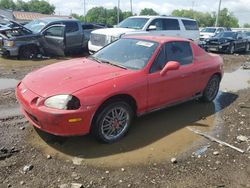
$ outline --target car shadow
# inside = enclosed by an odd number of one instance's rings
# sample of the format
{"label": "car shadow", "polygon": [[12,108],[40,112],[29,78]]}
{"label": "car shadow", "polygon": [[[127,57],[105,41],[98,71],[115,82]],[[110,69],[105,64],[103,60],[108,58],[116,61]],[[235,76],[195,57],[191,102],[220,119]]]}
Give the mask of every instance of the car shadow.
{"label": "car shadow", "polygon": [[60,137],[51,135],[38,130],[36,130],[39,136],[51,147],[65,154],[72,156],[78,156],[91,159],[92,158],[107,156],[121,153],[131,151],[142,148],[167,136],[187,126],[192,125],[203,127],[209,126],[196,121],[198,121],[215,114],[215,113],[219,112],[228,106],[236,100],[238,96],[234,94],[226,92],[220,92],[216,99],[213,103],[203,103],[195,100],[188,102],[169,108],[146,115],[135,119],[127,135],[118,142],[111,144],[104,144],[97,142],[91,135],[72,137]]}

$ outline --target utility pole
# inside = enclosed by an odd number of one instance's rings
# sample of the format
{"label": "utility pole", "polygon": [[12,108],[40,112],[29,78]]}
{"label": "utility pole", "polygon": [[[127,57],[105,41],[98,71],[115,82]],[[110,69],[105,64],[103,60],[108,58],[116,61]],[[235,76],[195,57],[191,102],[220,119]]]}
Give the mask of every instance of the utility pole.
{"label": "utility pole", "polygon": [[219,0],[219,4],[218,9],[216,20],[215,27],[219,26],[218,25],[220,12],[221,6],[221,1],[223,0]]}
{"label": "utility pole", "polygon": [[84,2],[84,22],[86,22],[86,0],[84,0],[83,4]]}
{"label": "utility pole", "polygon": [[131,13],[133,16],[133,5],[132,0],[130,0],[130,3]]}
{"label": "utility pole", "polygon": [[120,10],[119,12],[120,8],[120,0],[118,0],[118,4],[117,13],[117,26],[119,24],[120,20]]}

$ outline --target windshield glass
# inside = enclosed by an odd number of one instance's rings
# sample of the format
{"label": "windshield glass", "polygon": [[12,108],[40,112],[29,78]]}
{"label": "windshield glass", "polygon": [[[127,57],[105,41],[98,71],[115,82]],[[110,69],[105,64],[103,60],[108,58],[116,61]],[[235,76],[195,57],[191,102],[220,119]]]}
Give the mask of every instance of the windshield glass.
{"label": "windshield glass", "polygon": [[201,32],[211,33],[215,33],[216,29],[214,28],[204,28]]}
{"label": "windshield glass", "polygon": [[43,20],[35,20],[33,21],[32,21],[25,25],[23,26],[35,33],[38,33],[49,23]]}
{"label": "windshield glass", "polygon": [[244,33],[248,36],[250,36],[250,32],[246,32]]}
{"label": "windshield glass", "polygon": [[221,32],[223,33],[219,33],[213,37],[220,38],[236,38],[237,33],[235,32]]}
{"label": "windshield glass", "polygon": [[159,44],[155,42],[143,40],[135,39],[121,39],[104,48],[99,51],[92,56],[94,58],[98,61],[100,62],[113,64],[113,65],[121,67],[130,69],[137,70],[144,68],[154,53],[156,49]]}
{"label": "windshield glass", "polygon": [[138,29],[142,29],[149,19],[147,18],[130,18],[126,19],[120,23],[117,27],[122,28],[127,28]]}

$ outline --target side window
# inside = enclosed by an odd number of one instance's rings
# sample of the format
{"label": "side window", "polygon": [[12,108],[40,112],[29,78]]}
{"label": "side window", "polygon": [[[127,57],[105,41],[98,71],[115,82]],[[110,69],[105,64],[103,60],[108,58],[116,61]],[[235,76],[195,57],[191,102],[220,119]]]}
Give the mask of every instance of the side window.
{"label": "side window", "polygon": [[164,19],[164,24],[165,28],[163,29],[168,30],[180,30],[179,21],[176,19]]}
{"label": "side window", "polygon": [[64,33],[64,27],[58,26],[54,26],[46,30],[44,34],[45,34],[45,36],[61,37],[63,37]]}
{"label": "side window", "polygon": [[93,29],[93,25],[88,24],[90,25],[88,25],[87,23],[86,25],[82,25],[83,30]]}
{"label": "side window", "polygon": [[176,42],[172,42],[166,43],[165,47],[165,51],[167,58],[167,62],[172,61],[176,61],[180,63],[181,65],[185,65],[190,64],[193,62],[193,56],[191,47],[189,42],[185,42],[177,41]]}
{"label": "side window", "polygon": [[198,25],[196,21],[188,20],[182,20],[182,21],[184,25],[186,30],[199,30]]}
{"label": "side window", "polygon": [[156,19],[154,20],[153,20],[149,26],[153,26],[151,25],[156,26],[156,30],[164,30],[164,24],[163,19]]}
{"label": "side window", "polygon": [[163,69],[167,61],[166,57],[165,50],[164,46],[163,46],[158,53],[157,58],[156,56],[155,60],[152,65],[150,69],[150,73],[154,73],[155,72]]}
{"label": "side window", "polygon": [[75,32],[79,30],[78,24],[75,22],[66,22],[64,23],[66,27],[66,33],[70,33]]}

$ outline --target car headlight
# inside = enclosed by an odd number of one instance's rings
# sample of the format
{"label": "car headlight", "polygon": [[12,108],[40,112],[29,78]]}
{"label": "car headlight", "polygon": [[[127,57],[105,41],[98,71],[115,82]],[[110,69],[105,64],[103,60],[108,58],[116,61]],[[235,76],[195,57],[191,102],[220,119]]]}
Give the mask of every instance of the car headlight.
{"label": "car headlight", "polygon": [[4,46],[8,47],[12,47],[16,44],[14,43],[16,42],[8,40],[4,40]]}
{"label": "car headlight", "polygon": [[58,109],[65,110],[75,110],[80,108],[80,101],[77,97],[70,95],[55,95],[57,96],[53,96],[46,99],[44,104],[45,104],[46,107]]}
{"label": "car headlight", "polygon": [[111,36],[111,42],[113,42],[119,39],[121,37],[117,36]]}

